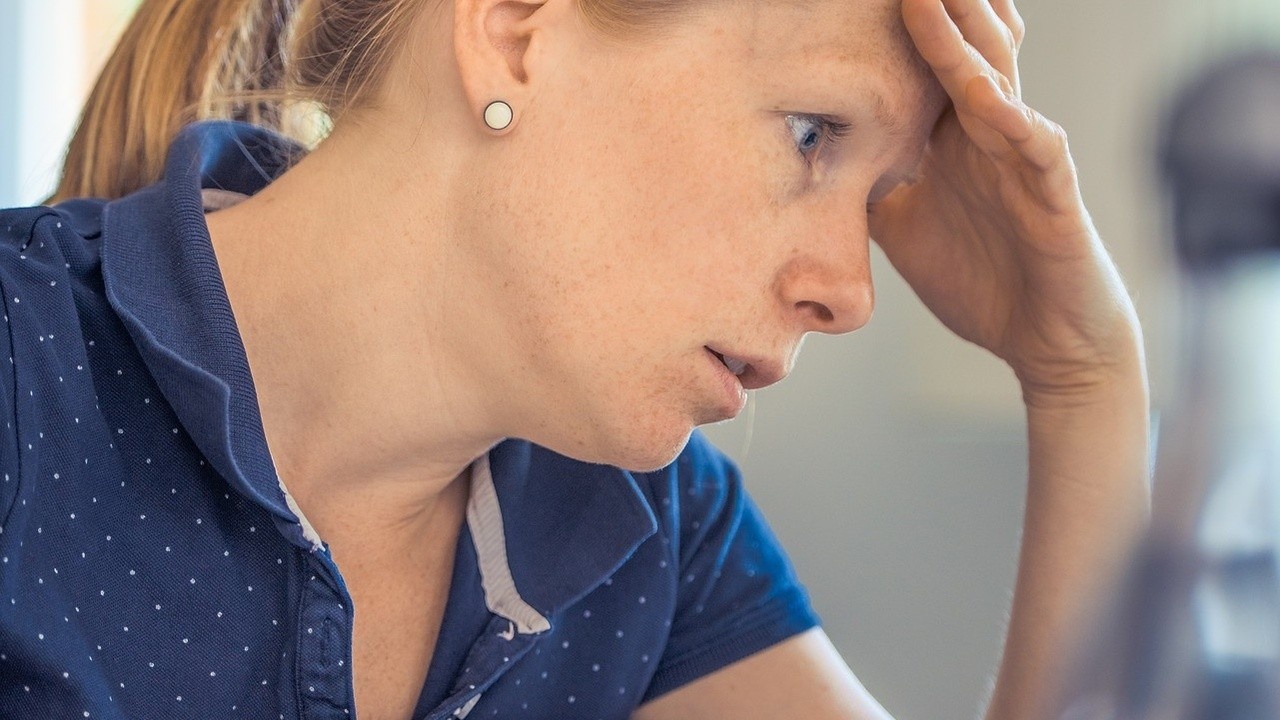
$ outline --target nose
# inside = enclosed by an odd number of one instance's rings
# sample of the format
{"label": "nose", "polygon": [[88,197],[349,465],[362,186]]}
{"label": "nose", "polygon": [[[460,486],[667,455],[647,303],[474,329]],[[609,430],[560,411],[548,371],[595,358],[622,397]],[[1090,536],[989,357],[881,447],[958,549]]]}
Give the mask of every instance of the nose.
{"label": "nose", "polygon": [[816,243],[813,239],[799,243],[793,255],[780,271],[778,277],[779,294],[789,314],[804,332],[818,332],[835,335],[851,332],[864,326],[871,318],[874,308],[874,289],[870,259],[870,241],[865,222],[849,223],[847,216],[844,224],[858,226],[832,232],[830,225]]}

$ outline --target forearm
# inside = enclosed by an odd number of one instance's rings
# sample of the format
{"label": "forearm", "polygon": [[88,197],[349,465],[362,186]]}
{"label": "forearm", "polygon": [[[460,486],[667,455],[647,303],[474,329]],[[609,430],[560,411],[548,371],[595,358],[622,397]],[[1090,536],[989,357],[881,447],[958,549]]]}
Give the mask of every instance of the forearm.
{"label": "forearm", "polygon": [[1122,568],[1126,550],[1146,526],[1150,511],[1148,472],[1149,400],[1145,368],[1140,350],[1133,364],[1115,377],[1115,382],[1065,401],[1027,396],[1029,479],[1018,570],[1004,651],[985,720],[1041,720],[1047,702],[1067,675],[1073,649],[1081,631],[1080,622],[1094,611],[1096,596]]}

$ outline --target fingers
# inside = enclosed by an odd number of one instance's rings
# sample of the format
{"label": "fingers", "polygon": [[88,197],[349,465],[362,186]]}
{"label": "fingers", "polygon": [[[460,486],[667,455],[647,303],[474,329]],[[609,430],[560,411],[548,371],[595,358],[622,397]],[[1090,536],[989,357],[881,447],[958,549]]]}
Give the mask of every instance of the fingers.
{"label": "fingers", "polygon": [[1016,94],[1020,94],[1016,61],[1018,45],[1012,28],[996,11],[989,0],[942,0],[946,12],[961,32],[963,37],[997,70],[1010,80]]}
{"label": "fingers", "polygon": [[1025,36],[1025,23],[1014,5],[1014,0],[991,0],[992,8],[1012,33],[1016,49],[1020,48]]}
{"label": "fingers", "polygon": [[1050,171],[1059,164],[1066,153],[1066,139],[1060,128],[1018,99],[1005,94],[987,78],[979,78],[974,84],[979,87],[970,89],[970,102],[979,118],[998,132],[1034,167],[1043,171]]}
{"label": "fingers", "polygon": [[974,76],[984,74],[994,69],[964,37],[940,0],[904,0],[902,8],[905,23],[920,53],[932,67],[939,80],[957,106],[964,101],[964,84]]}
{"label": "fingers", "polygon": [[1037,169],[1057,197],[1068,198],[1075,183],[1075,170],[1062,128],[1023,103],[1017,83],[1016,52],[1025,30],[1011,0],[902,0],[903,19],[921,55],[929,63],[954,104],[972,141],[992,158]]}
{"label": "fingers", "polygon": [[1007,144],[1005,151],[987,148],[988,152],[1006,161],[1022,161],[1044,174],[1049,188],[1067,192],[1077,184],[1076,172],[1070,153],[1067,136],[1063,128],[1028,106],[1019,98],[1006,94],[988,77],[973,78],[968,88],[969,102],[979,119],[1001,135]]}

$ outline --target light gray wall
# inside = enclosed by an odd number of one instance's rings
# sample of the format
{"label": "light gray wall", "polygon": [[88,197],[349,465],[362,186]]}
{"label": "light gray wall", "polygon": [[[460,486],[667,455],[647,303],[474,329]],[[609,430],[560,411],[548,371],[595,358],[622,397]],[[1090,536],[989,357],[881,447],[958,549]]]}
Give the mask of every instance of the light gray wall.
{"label": "light gray wall", "polygon": [[[833,640],[860,679],[898,720],[968,719],[978,711],[998,657],[1014,576],[1027,469],[1024,419],[1016,381],[998,360],[954,337],[926,312],[877,249],[873,250],[878,305],[870,325],[846,336],[809,335],[794,374],[780,385],[761,392],[737,420],[704,428],[711,439],[740,463],[748,485],[797,565]],[[1162,407],[1176,368],[1170,355],[1176,296],[1151,158],[1159,109],[1176,82],[1207,56],[1262,36],[1280,45],[1280,4],[1270,0],[1019,0],[1028,29],[1020,63],[1026,100],[1068,130],[1087,206],[1132,293],[1144,327],[1155,409]]]}

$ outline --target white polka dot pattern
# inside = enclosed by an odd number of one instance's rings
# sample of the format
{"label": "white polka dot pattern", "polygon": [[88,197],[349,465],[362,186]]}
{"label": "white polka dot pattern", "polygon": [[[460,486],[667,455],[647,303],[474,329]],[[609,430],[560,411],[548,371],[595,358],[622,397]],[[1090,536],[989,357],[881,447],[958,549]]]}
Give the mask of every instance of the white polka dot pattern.
{"label": "white polka dot pattern", "polygon": [[[0,210],[0,279],[8,369],[0,378],[0,718],[341,718],[353,716],[351,679],[352,604],[339,568],[284,491],[266,447],[251,376],[204,224],[201,187],[217,189],[215,203],[254,193],[298,148],[265,130],[225,120],[188,125],[174,141],[161,183],[117,201],[78,199],[50,207]],[[746,493],[733,463],[696,430],[675,463],[648,474],[582,463],[520,439],[509,438],[492,449],[482,464],[486,488],[459,539],[443,626],[415,718],[626,718],[640,704],[818,623],[788,559]]]}

